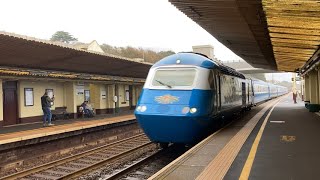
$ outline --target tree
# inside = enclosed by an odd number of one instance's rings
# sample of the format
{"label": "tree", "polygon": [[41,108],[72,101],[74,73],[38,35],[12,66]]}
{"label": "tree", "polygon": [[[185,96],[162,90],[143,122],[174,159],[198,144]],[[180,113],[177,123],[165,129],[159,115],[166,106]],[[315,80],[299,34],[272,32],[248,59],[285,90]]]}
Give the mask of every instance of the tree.
{"label": "tree", "polygon": [[72,41],[77,41],[77,38],[73,37],[72,35],[67,32],[63,31],[58,31],[54,34],[53,34],[50,40],[53,41],[58,41],[66,43],[68,43]]}
{"label": "tree", "polygon": [[105,53],[126,57],[129,58],[143,58],[145,62],[155,63],[161,59],[172,54],[175,54],[175,52],[171,51],[164,51],[156,52],[151,50],[139,48],[131,47],[130,46],[126,47],[120,47],[112,46],[107,44],[103,44],[101,47]]}

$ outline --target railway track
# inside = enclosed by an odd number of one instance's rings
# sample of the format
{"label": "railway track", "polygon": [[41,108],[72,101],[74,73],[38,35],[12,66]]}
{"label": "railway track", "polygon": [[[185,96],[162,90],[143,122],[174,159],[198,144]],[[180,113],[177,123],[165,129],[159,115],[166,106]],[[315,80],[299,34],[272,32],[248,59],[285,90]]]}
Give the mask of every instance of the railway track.
{"label": "railway track", "polygon": [[55,161],[45,164],[23,171],[1,178],[2,179],[35,179],[39,180],[43,179],[47,180],[64,179],[68,179],[78,177],[110,163],[116,160],[135,153],[140,150],[149,146],[154,145],[150,141],[144,134],[140,134],[120,141],[109,144],[71,156]]}
{"label": "railway track", "polygon": [[187,147],[179,145],[172,145],[167,148],[150,155],[141,159],[135,161],[127,165],[124,165],[122,169],[118,169],[113,172],[114,173],[104,175],[99,177],[99,179],[109,180],[122,179],[126,180],[133,179],[147,179],[155,173],[177,158],[189,149],[191,147]]}
{"label": "railway track", "polygon": [[[158,155],[159,151],[158,153],[153,154],[138,161],[137,161],[130,165],[120,170],[117,170],[114,174],[110,175],[107,176],[102,179],[106,179],[104,180],[120,179],[122,177],[126,176],[126,175],[131,173],[140,167],[146,164]],[[146,179],[148,178],[144,178],[142,179]]]}

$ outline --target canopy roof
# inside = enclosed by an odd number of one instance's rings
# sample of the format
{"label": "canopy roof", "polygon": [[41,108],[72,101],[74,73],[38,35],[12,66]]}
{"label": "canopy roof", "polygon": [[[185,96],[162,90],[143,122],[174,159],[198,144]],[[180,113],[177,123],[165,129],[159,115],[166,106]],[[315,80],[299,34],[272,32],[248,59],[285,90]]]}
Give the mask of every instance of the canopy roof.
{"label": "canopy roof", "polygon": [[131,59],[107,54],[78,49],[66,44],[37,39],[30,37],[13,34],[12,33],[0,32],[0,66],[14,67],[38,69],[86,73],[116,76],[140,78],[146,78],[148,72],[151,66],[151,63],[142,62],[138,62]]}
{"label": "canopy roof", "polygon": [[320,1],[314,0],[263,0],[263,7],[266,12],[267,22],[275,59],[279,70],[288,71],[293,71],[298,68],[300,68],[309,60],[319,47],[320,43]]}
{"label": "canopy roof", "polygon": [[283,71],[294,71],[304,65],[312,56],[319,47],[320,41],[320,1],[314,0],[181,0],[170,0],[176,7],[196,22],[222,43],[254,67],[268,69]]}

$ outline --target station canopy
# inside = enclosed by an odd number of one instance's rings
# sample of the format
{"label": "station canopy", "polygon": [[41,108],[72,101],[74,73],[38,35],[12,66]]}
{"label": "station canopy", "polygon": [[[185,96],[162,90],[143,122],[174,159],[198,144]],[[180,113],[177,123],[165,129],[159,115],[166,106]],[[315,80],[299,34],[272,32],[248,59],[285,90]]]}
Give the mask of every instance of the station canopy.
{"label": "station canopy", "polygon": [[266,12],[269,32],[273,48],[274,56],[279,70],[288,71],[292,71],[303,66],[313,55],[319,47],[320,43],[320,1],[312,0],[263,0],[263,7]]}
{"label": "station canopy", "polygon": [[315,53],[319,47],[320,43],[320,1],[314,0],[168,0],[175,6],[235,53],[253,66],[257,68],[269,69],[283,71],[295,71],[303,66]]}
{"label": "station canopy", "polygon": [[74,72],[116,76],[139,78],[146,78],[148,72],[152,64],[144,62],[140,62],[127,58],[101,53],[77,49],[67,44],[48,41],[5,32],[0,32],[0,66],[37,69]]}

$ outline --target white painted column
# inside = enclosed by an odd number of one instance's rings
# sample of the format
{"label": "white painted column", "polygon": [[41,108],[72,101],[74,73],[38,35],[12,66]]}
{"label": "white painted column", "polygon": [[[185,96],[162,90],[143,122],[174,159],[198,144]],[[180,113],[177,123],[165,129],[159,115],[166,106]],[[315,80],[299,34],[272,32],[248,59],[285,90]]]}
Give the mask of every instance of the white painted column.
{"label": "white painted column", "polygon": [[318,87],[319,87],[318,83],[319,85],[318,78],[318,72],[314,70],[310,72],[310,85],[309,83],[310,89],[310,103],[313,104],[319,104],[319,92]]}
{"label": "white painted column", "polygon": [[304,88],[306,89],[304,89],[305,101],[310,101],[310,84],[309,86],[310,82],[310,78],[309,75],[305,75],[304,80],[305,84]]}
{"label": "white painted column", "polygon": [[3,92],[2,81],[0,78],[0,125],[3,124]]}

